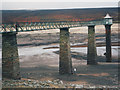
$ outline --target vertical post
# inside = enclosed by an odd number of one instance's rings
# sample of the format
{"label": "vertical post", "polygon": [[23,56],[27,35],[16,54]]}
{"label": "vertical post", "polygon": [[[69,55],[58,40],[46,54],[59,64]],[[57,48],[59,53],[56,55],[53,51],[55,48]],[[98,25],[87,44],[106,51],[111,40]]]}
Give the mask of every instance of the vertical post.
{"label": "vertical post", "polygon": [[7,33],[2,33],[2,78],[5,79],[3,78],[16,79],[20,79],[20,70],[19,63],[18,50],[17,45],[16,32],[5,32]]}
{"label": "vertical post", "polygon": [[60,28],[60,55],[59,60],[60,58],[59,63],[59,74],[72,74],[72,62],[71,57],[70,46],[69,33],[69,28]]}
{"label": "vertical post", "polygon": [[104,22],[106,33],[106,55],[105,53],[106,57],[106,62],[111,62],[112,60],[111,47],[111,29],[112,21],[112,17],[108,16],[110,15],[108,13],[104,18]]}
{"label": "vertical post", "polygon": [[97,64],[96,59],[97,54],[96,49],[95,36],[95,31],[94,27],[95,27],[93,24],[92,26],[88,26],[88,44],[87,57],[87,64],[90,65],[96,65]]}
{"label": "vertical post", "polygon": [[111,62],[112,60],[111,55],[112,57],[111,52],[111,25],[105,25],[106,33],[106,62]]}

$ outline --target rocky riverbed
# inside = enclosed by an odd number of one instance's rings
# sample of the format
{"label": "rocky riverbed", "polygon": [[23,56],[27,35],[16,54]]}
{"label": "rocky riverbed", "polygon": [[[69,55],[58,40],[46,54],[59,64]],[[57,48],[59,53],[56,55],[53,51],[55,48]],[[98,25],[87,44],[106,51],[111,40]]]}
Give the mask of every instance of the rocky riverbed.
{"label": "rocky riverbed", "polygon": [[89,85],[75,84],[64,84],[63,81],[58,79],[54,80],[50,81],[52,80],[43,81],[35,80],[27,79],[23,79],[21,80],[3,80],[3,88],[92,88],[90,89],[95,88],[114,88],[112,89],[116,90],[119,88],[116,86],[98,86],[92,85],[94,86]]}

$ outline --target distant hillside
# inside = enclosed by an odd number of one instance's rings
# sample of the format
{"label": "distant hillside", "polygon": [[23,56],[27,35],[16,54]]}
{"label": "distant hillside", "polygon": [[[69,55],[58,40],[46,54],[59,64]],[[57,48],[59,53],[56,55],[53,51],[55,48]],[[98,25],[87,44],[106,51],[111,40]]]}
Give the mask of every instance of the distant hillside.
{"label": "distant hillside", "polygon": [[117,21],[118,19],[118,8],[90,8],[88,9],[66,9],[50,10],[32,10],[34,11],[30,10],[3,10],[2,13],[2,19],[3,23],[21,22],[48,22],[63,21],[83,21],[96,20],[103,19],[104,16],[108,13],[112,16],[114,21]]}

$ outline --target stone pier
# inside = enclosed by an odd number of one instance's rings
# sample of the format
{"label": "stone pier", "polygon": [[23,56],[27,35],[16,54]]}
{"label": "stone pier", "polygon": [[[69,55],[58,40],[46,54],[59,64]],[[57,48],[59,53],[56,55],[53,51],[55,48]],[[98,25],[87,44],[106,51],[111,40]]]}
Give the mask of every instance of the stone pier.
{"label": "stone pier", "polygon": [[15,32],[5,32],[7,33],[2,33],[2,78],[5,79],[3,78],[16,79],[20,79],[20,73],[19,58],[18,54],[17,41],[16,34],[18,33]]}
{"label": "stone pier", "polygon": [[96,49],[95,36],[95,26],[94,25],[92,26],[88,26],[88,44],[87,57],[87,64],[90,65],[96,65],[97,64],[96,59],[97,54]]}
{"label": "stone pier", "polygon": [[60,51],[59,64],[59,74],[72,74],[72,62],[71,58],[70,45],[69,32],[69,28],[60,28]]}

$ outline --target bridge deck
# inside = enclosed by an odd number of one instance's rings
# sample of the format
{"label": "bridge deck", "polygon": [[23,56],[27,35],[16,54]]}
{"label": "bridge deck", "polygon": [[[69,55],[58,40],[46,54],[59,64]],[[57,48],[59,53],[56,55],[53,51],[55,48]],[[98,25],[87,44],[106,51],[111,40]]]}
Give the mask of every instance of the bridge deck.
{"label": "bridge deck", "polygon": [[2,26],[0,28],[0,33],[11,32],[19,32],[32,31],[43,30],[54,29],[65,28],[65,27],[69,28],[78,27],[85,26],[98,25],[102,25],[106,23],[106,21],[104,20],[100,20],[102,21],[95,21],[81,22],[48,22],[50,23],[46,22],[30,22],[32,23],[28,22],[23,22],[16,24],[17,23],[9,24],[11,23],[7,24],[2,24]]}

